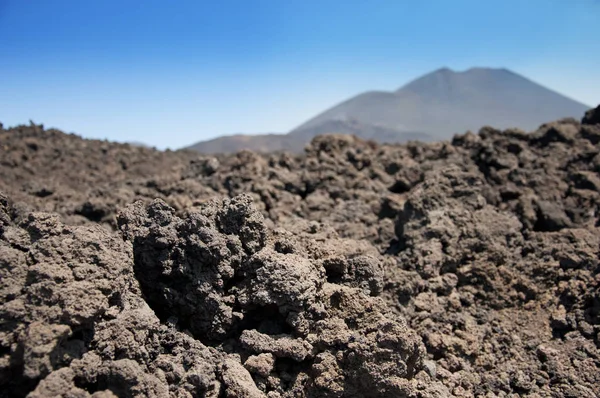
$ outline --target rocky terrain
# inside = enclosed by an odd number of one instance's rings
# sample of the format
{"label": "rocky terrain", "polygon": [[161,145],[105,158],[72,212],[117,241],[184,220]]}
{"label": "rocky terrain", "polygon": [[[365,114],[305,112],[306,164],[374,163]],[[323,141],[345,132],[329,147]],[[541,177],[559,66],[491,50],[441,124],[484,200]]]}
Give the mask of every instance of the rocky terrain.
{"label": "rocky terrain", "polygon": [[6,397],[413,397],[600,397],[600,106],[579,119],[563,119],[540,126],[535,132],[482,128],[478,134],[458,134],[449,142],[384,145],[347,135],[317,136],[302,154],[240,152],[230,155],[206,156],[191,152],[162,152],[136,146],[89,140],[33,125],[0,130],[0,397]]}

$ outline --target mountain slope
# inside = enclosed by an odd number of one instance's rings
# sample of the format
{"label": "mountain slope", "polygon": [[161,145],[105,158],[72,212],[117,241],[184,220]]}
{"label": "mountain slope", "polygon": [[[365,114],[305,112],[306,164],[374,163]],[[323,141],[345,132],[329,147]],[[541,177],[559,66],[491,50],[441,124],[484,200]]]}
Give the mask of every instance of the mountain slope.
{"label": "mountain slope", "polygon": [[439,138],[450,138],[452,134],[472,130],[477,130],[485,124],[500,128],[517,127],[526,130],[533,130],[545,121],[566,117],[580,117],[589,107],[546,88],[506,69],[473,68],[463,72],[455,72],[447,68],[442,68],[413,81],[394,92],[367,92],[352,98],[324,112],[295,129],[291,133],[313,129],[326,122],[352,119],[368,125],[375,125],[400,131],[421,131]]}
{"label": "mountain slope", "polygon": [[305,143],[285,134],[267,134],[253,135],[238,134],[234,135],[219,137],[210,140],[198,142],[184,149],[192,150],[203,153],[231,153],[240,151],[246,149],[262,152],[272,152],[283,151],[300,152]]}
{"label": "mountain slope", "polygon": [[314,136],[327,133],[353,134],[365,139],[391,143],[413,140],[430,141],[434,139],[449,139],[455,134],[470,130],[475,131],[485,125],[503,129],[514,127],[529,131],[533,130],[546,121],[568,117],[578,117],[591,107],[573,100],[506,69],[473,68],[463,72],[456,72],[445,67],[410,82],[394,92],[376,91],[362,93],[329,109],[284,135],[241,136],[223,137],[193,145],[188,148],[203,152],[232,152],[242,149],[249,149],[264,152],[276,150],[300,151]]}
{"label": "mountain slope", "polygon": [[265,134],[249,135],[241,134],[219,137],[210,140],[200,141],[183,149],[196,151],[202,153],[231,153],[243,150],[251,150],[262,153],[282,151],[301,152],[306,144],[314,137],[318,135],[333,133],[352,134],[365,139],[371,139],[381,143],[392,143],[405,142],[413,140],[426,141],[433,141],[435,137],[423,132],[404,132],[382,126],[361,123],[356,120],[328,120],[313,127],[309,127],[305,130],[299,130],[286,134]]}

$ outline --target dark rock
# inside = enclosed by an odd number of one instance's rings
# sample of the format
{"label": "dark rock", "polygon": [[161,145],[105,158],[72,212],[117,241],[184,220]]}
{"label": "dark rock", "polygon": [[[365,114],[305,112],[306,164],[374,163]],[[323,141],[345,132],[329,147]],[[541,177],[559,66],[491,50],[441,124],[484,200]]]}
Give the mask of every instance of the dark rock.
{"label": "dark rock", "polygon": [[246,151],[228,156],[204,157],[186,152],[160,152],[134,146],[87,140],[36,125],[0,131],[0,182],[7,194],[0,198],[0,396],[239,396],[299,397],[382,396],[424,397],[508,395],[557,396],[600,396],[598,366],[600,339],[600,214],[598,126],[565,119],[543,125],[530,135],[518,130],[482,129],[478,135],[465,134],[448,143],[381,145],[342,135],[317,137],[303,155],[277,154],[261,155]]}
{"label": "dark rock", "polygon": [[592,125],[596,124],[600,124],[600,105],[595,108],[588,110],[582,120],[582,124]]}

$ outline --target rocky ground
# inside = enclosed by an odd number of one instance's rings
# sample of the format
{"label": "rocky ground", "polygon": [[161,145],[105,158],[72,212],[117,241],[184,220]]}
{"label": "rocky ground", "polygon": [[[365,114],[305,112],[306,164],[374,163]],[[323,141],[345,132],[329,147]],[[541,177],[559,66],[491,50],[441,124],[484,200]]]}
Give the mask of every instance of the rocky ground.
{"label": "rocky ground", "polygon": [[380,145],[348,136],[315,137],[303,155],[239,153],[225,156],[205,156],[190,152],[168,152],[81,138],[33,125],[0,131],[0,397],[172,396],[177,397],[472,397],[477,396],[600,397],[600,107],[587,113],[581,121],[566,119],[542,125],[536,132],[484,128],[477,134],[456,135],[451,143]]}

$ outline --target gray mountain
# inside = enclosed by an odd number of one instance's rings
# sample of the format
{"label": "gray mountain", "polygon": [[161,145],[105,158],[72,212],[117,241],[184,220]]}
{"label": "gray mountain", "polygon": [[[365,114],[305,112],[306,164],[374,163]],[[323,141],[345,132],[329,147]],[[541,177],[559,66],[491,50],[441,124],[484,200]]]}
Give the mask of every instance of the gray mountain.
{"label": "gray mountain", "polygon": [[197,151],[203,153],[234,153],[246,149],[264,153],[269,152],[287,151],[290,152],[300,152],[306,143],[302,137],[293,137],[287,134],[278,134],[272,133],[270,134],[258,134],[254,135],[240,134],[219,137],[204,141],[199,142],[185,148],[184,149]]}
{"label": "gray mountain", "polygon": [[[579,118],[591,107],[559,94],[507,69],[473,68],[463,72],[456,72],[447,68],[443,68],[412,81],[394,92],[374,91],[360,94],[329,109],[284,135],[277,137],[289,144],[279,146],[292,151],[300,151],[305,144],[316,135],[327,133],[346,133],[381,142],[402,142],[410,140],[429,141],[435,139],[450,139],[452,135],[470,130],[475,131],[485,125],[503,129],[513,127],[531,131],[546,121],[567,117]],[[245,148],[261,151],[270,149],[264,145],[264,138],[249,136],[242,143]],[[232,146],[220,145],[219,152],[230,152],[239,149],[239,145]],[[202,142],[189,147],[204,152],[211,148]],[[232,138],[224,137],[218,140]]]}

